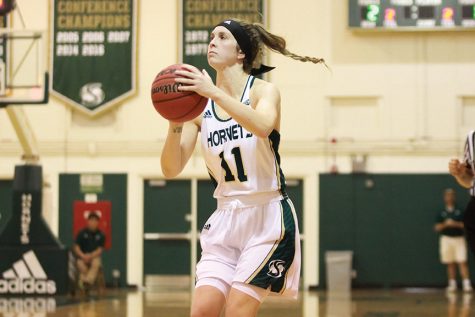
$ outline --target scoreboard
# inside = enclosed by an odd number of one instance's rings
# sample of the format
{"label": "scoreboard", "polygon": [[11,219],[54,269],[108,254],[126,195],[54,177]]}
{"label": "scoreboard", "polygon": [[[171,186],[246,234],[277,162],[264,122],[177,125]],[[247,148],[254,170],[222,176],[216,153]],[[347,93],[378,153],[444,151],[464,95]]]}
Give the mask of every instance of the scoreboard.
{"label": "scoreboard", "polygon": [[349,0],[349,24],[350,28],[361,29],[398,30],[409,30],[413,31],[422,30],[475,30],[475,0]]}

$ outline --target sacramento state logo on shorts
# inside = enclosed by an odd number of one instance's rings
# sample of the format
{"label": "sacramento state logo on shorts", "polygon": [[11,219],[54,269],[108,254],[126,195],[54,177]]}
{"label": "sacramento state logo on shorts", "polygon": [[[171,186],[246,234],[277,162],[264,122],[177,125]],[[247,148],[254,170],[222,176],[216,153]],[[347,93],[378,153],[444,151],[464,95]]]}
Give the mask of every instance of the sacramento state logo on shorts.
{"label": "sacramento state logo on shorts", "polygon": [[274,260],[269,263],[269,270],[267,273],[267,275],[275,278],[280,278],[285,270],[285,261],[281,260]]}
{"label": "sacramento state logo on shorts", "polygon": [[96,83],[88,83],[81,87],[80,92],[81,104],[88,108],[92,108],[99,105],[100,104],[104,101],[105,97],[105,93],[103,89],[102,88],[102,83]]}

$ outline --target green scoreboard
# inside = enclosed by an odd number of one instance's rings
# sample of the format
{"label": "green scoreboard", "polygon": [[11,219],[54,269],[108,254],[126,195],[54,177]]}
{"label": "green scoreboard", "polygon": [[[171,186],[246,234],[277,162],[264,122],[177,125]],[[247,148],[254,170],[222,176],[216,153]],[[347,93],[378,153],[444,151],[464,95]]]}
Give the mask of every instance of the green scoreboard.
{"label": "green scoreboard", "polygon": [[349,26],[356,29],[399,30],[421,31],[432,30],[475,30],[475,0],[349,0]]}

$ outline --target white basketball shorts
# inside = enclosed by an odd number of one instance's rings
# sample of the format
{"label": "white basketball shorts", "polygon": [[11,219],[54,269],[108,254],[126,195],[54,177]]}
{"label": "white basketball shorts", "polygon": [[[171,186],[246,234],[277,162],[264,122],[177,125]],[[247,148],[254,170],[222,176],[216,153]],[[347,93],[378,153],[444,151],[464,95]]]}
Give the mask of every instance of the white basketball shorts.
{"label": "white basketball shorts", "polygon": [[467,246],[466,241],[464,237],[453,237],[441,235],[440,240],[440,255],[442,264],[457,263],[463,263],[467,261]]}
{"label": "white basketball shorts", "polygon": [[218,207],[205,224],[200,237],[202,254],[196,270],[197,282],[201,285],[200,279],[204,281],[210,278],[220,279],[230,286],[242,283],[259,287],[265,290],[270,290],[270,295],[279,295],[293,298],[297,298],[301,263],[300,240],[297,220],[294,208],[289,198],[283,198],[281,194],[276,192],[273,192],[227,198],[218,200]]}

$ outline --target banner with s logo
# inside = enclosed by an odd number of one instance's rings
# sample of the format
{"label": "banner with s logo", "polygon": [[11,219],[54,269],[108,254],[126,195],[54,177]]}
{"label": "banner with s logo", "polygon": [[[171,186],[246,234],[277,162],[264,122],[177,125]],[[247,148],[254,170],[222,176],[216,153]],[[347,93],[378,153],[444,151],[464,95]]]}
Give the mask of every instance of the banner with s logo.
{"label": "banner with s logo", "polygon": [[116,105],[136,92],[136,48],[137,0],[123,0],[107,1],[103,0],[81,1],[52,0],[52,10],[51,67],[52,73],[50,86],[52,95],[57,97],[64,102],[89,115],[96,115]]}
{"label": "banner with s logo", "polygon": [[249,22],[253,22],[266,23],[266,14],[267,0],[239,0],[217,1],[189,0],[181,0],[181,27],[180,50],[181,60],[185,63],[193,65],[200,69],[206,69],[213,78],[215,72],[209,65],[207,59],[207,51],[211,33],[216,25],[224,20],[231,18],[237,18]]}

